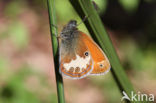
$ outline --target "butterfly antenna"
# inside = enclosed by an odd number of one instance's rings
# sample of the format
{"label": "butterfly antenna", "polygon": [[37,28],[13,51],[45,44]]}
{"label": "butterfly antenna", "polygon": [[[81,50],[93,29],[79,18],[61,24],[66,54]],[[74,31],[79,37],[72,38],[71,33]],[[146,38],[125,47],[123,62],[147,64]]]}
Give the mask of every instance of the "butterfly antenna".
{"label": "butterfly antenna", "polygon": [[[92,2],[92,3],[96,11],[99,12],[99,10],[100,10],[98,5],[93,1]],[[76,25],[78,26],[83,23],[87,18],[88,20],[88,18],[90,15],[86,16],[85,16],[82,21],[78,24]]]}
{"label": "butterfly antenna", "polygon": [[84,21],[88,19],[89,16],[85,16],[82,21],[78,24],[76,25],[78,26],[84,22]]}

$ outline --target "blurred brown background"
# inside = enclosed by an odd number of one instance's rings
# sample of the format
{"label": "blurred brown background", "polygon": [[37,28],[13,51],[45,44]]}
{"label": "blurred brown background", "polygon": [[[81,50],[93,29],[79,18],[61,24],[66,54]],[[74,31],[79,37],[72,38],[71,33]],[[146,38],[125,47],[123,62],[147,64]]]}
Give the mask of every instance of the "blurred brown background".
{"label": "blurred brown background", "polygon": [[[52,51],[49,28],[49,21],[46,3],[46,0],[0,0],[0,103],[57,103],[57,98],[55,78],[52,56]],[[109,34],[116,49],[122,64],[136,91],[140,91],[142,93],[151,94],[151,93],[156,95],[156,35],[156,2],[153,0],[95,0],[95,1],[99,7],[98,11],[105,26]],[[65,98],[67,103],[121,103],[121,94],[110,72],[106,75],[102,76],[90,76],[84,79],[80,80],[72,80],[64,79]],[[72,7],[68,0],[56,0],[56,9],[58,26],[60,31],[65,24],[71,19],[75,19],[79,22],[81,21],[80,19]],[[87,33],[88,32],[83,24],[79,26],[79,29]]]}

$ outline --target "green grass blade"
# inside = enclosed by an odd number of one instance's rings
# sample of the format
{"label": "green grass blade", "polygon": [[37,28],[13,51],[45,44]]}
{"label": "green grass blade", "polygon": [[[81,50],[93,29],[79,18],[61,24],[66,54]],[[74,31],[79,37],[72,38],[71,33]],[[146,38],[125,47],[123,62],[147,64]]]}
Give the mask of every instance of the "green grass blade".
{"label": "green grass blade", "polygon": [[[92,37],[100,46],[106,54],[108,57],[110,61],[112,69],[111,70],[113,76],[115,81],[116,81],[122,93],[122,91],[125,91],[130,98],[131,96],[131,91],[134,91],[133,87],[127,76],[122,67],[120,63],[119,59],[108,35],[100,19],[100,18],[97,13],[92,4],[91,0],[70,0],[71,3],[82,19],[86,16],[88,16],[88,19],[84,22],[90,33]],[[131,103],[137,103],[137,101],[131,101]],[[142,101],[141,103],[143,103]],[[115,20],[115,17],[114,18]]]}
{"label": "green grass blade", "polygon": [[52,43],[53,51],[54,60],[55,70],[56,79],[57,89],[58,99],[58,103],[65,103],[64,96],[64,92],[63,81],[62,77],[59,73],[59,62],[58,57],[59,59],[58,50],[58,42],[57,37],[56,37],[58,33],[57,30],[56,25],[57,25],[56,21],[55,8],[55,0],[47,0],[47,4],[48,8],[49,18],[50,30]]}

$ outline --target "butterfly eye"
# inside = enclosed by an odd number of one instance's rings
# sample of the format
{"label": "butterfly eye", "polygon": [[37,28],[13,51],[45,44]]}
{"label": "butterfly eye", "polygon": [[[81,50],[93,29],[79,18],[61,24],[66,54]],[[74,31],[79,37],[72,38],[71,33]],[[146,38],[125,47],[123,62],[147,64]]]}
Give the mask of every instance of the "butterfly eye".
{"label": "butterfly eye", "polygon": [[84,53],[85,56],[88,56],[89,54],[88,50],[87,52]]}
{"label": "butterfly eye", "polygon": [[65,34],[62,36],[67,37],[69,36]]}

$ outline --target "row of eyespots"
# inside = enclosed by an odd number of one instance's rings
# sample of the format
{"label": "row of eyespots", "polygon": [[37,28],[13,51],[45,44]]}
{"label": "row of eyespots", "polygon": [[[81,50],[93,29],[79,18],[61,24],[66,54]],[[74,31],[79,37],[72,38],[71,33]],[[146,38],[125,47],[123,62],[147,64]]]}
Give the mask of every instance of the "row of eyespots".
{"label": "row of eyespots", "polygon": [[69,72],[80,72],[80,68],[79,67],[73,68],[75,67],[70,67]]}

